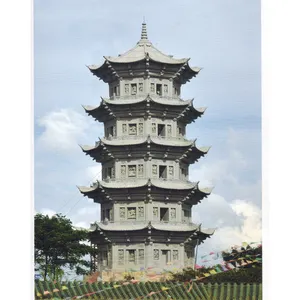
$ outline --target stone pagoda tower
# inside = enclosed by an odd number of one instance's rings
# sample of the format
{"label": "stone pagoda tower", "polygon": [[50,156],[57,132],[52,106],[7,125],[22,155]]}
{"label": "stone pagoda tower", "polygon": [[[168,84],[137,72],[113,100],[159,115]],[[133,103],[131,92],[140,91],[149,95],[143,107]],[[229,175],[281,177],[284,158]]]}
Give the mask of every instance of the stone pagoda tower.
{"label": "stone pagoda tower", "polygon": [[147,38],[146,23],[143,23],[141,37],[135,47],[118,57],[105,56],[103,65],[93,65],[88,67],[93,74],[109,85],[109,98],[102,98],[99,107],[84,106],[85,111],[98,121],[104,123],[105,136],[93,146],[82,146],[82,150],[97,162],[102,164],[102,181],[98,181],[89,187],[78,187],[81,193],[101,205],[101,220],[91,226],[92,243],[98,248],[97,266],[99,271],[108,270],[123,272],[127,270],[153,269],[159,270],[171,268],[193,267],[195,258],[195,246],[213,234],[213,229],[205,229],[191,221],[192,206],[197,204],[211,193],[211,188],[198,188],[198,183],[188,181],[189,166],[208,152],[209,147],[198,148],[193,140],[186,139],[186,126],[203,115],[205,108],[195,108],[192,100],[181,100],[181,86],[199,73],[200,69],[189,65],[189,59],[176,59],[157,50]]}

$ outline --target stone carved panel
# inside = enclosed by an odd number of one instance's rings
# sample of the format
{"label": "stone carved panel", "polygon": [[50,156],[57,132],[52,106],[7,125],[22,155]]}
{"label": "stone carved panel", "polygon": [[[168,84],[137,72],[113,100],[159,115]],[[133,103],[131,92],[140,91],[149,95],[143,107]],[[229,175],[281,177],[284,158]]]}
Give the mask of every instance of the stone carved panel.
{"label": "stone carved panel", "polygon": [[155,134],[156,134],[156,123],[152,123],[152,133]]}
{"label": "stone carved panel", "polygon": [[170,211],[170,215],[171,219],[176,219],[176,209],[175,208],[171,208]]}
{"label": "stone carved panel", "polygon": [[119,265],[123,265],[124,263],[124,250],[122,249],[118,249],[118,261]]}
{"label": "stone carved panel", "polygon": [[174,167],[173,166],[169,166],[169,175],[173,176],[174,174]]}
{"label": "stone carved panel", "polygon": [[115,169],[113,166],[111,169],[111,178],[115,178]]}
{"label": "stone carved panel", "polygon": [[121,165],[121,176],[122,178],[126,177],[126,165]]}
{"label": "stone carved panel", "polygon": [[136,219],[136,208],[134,207],[132,208],[127,208],[127,218],[130,219]]}
{"label": "stone carved panel", "polygon": [[131,177],[136,177],[136,166],[134,165],[129,165],[128,168],[128,176]]}
{"label": "stone carved panel", "polygon": [[143,123],[139,123],[138,128],[139,135],[143,135],[144,128],[143,127]]}
{"label": "stone carved panel", "polygon": [[129,94],[129,84],[125,84],[125,94]]}
{"label": "stone carved panel", "polygon": [[156,84],[152,83],[150,85],[150,91],[151,93],[155,93],[155,85]]}
{"label": "stone carved panel", "polygon": [[138,218],[142,219],[143,217],[144,219],[144,207],[138,207]]}
{"label": "stone carved panel", "polygon": [[158,207],[153,207],[153,217],[154,219],[158,219]]}
{"label": "stone carved panel", "polygon": [[143,83],[139,83],[139,92],[143,92]]}
{"label": "stone carved panel", "polygon": [[159,260],[159,249],[154,249],[153,252],[153,259],[155,260]]}
{"label": "stone carved panel", "polygon": [[113,126],[113,136],[116,136],[116,126]]}
{"label": "stone carved panel", "polygon": [[173,261],[177,261],[178,259],[178,250],[173,250]]}
{"label": "stone carved panel", "polygon": [[170,124],[168,124],[167,127],[167,135],[170,136],[172,135],[172,129]]}
{"label": "stone carved panel", "polygon": [[129,124],[129,135],[136,135],[137,133],[137,125],[135,124]]}
{"label": "stone carved panel", "polygon": [[152,173],[153,175],[157,175],[157,165],[152,165]]}
{"label": "stone carved panel", "polygon": [[140,164],[138,166],[138,176],[141,177],[143,176],[144,170],[143,166],[144,165]]}
{"label": "stone carved panel", "polygon": [[129,254],[128,252],[128,261],[131,262],[135,262],[135,250],[128,250]]}
{"label": "stone carved panel", "polygon": [[166,84],[164,84],[164,93],[165,95],[168,94],[168,85]]}
{"label": "stone carved panel", "polygon": [[122,124],[122,132],[123,134],[127,134],[127,124]]}
{"label": "stone carved panel", "polygon": [[138,258],[140,262],[144,261],[144,249],[139,249],[138,252]]}
{"label": "stone carved panel", "polygon": [[125,208],[126,207],[120,207],[119,210],[119,216],[121,220],[125,220],[126,219]]}

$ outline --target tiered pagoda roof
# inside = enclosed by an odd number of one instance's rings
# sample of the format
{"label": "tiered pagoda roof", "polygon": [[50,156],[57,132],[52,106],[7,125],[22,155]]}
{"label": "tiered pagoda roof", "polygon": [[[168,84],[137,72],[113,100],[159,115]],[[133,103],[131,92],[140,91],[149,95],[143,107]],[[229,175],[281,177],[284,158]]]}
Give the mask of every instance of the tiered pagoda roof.
{"label": "tiered pagoda roof", "polygon": [[202,147],[198,148],[196,145],[196,140],[190,141],[183,139],[160,138],[158,137],[148,135],[148,136],[137,137],[130,139],[129,135],[126,139],[113,138],[111,139],[101,139],[93,146],[81,146],[82,150],[88,155],[89,155],[97,162],[103,163],[113,159],[122,159],[130,157],[133,152],[136,159],[141,158],[145,159],[150,156],[156,159],[169,159],[186,163],[191,164],[208,153],[210,147]]}
{"label": "tiered pagoda roof", "polygon": [[95,200],[93,202],[102,203],[112,201],[140,201],[142,200],[147,201],[180,202],[195,205],[210,194],[213,188],[199,188],[199,183],[192,183],[187,181],[177,180],[146,179],[120,180],[96,181],[92,186],[88,187],[79,186],[78,188],[83,195]]}
{"label": "tiered pagoda roof", "polygon": [[[150,222],[135,222],[130,224],[123,222],[112,223],[98,222],[90,225],[91,239],[97,243],[136,243],[153,242],[175,244],[183,243],[194,244],[197,239],[203,241],[213,235],[215,229],[205,229],[198,225],[190,223],[186,224],[167,224],[159,222]],[[130,233],[134,232],[134,234]]]}
{"label": "tiered pagoda roof", "polygon": [[[156,48],[153,45],[148,39],[146,29],[146,24],[143,22],[142,29],[142,33],[141,38],[138,42],[135,47],[124,53],[116,57],[108,56],[104,56],[105,62],[101,65],[92,65],[88,66],[90,71],[101,80],[107,83],[109,83],[115,80],[129,75],[133,77],[144,76],[152,76],[158,73],[167,78],[179,81],[182,85],[198,74],[201,69],[197,67],[190,67],[189,62],[189,58],[176,59],[171,55],[166,55]],[[131,66],[128,68],[124,69],[124,64]]]}
{"label": "tiered pagoda roof", "polygon": [[199,117],[203,115],[206,109],[205,107],[197,108],[193,107],[193,99],[184,101],[180,99],[166,99],[152,95],[146,95],[148,96],[134,99],[126,99],[123,97],[120,99],[108,99],[102,98],[100,105],[96,107],[92,106],[83,106],[88,115],[90,115],[98,121],[101,122],[105,122],[115,118],[134,117],[149,117],[147,116],[173,119],[188,124],[195,121]]}

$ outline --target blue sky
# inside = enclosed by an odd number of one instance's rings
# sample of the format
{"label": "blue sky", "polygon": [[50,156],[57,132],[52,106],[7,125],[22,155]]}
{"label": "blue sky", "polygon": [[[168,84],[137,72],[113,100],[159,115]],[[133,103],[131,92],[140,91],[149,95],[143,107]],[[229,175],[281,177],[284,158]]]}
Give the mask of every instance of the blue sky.
{"label": "blue sky", "polygon": [[203,117],[188,127],[187,134],[190,139],[196,138],[199,146],[212,145],[211,149],[207,156],[191,167],[190,180],[216,186],[212,194],[193,210],[193,219],[207,227],[218,227],[215,236],[201,246],[201,252],[223,248],[246,241],[256,241],[261,236],[261,110],[260,31],[260,2],[255,0],[249,1],[218,0],[214,1],[193,0],[187,1],[100,1],[84,0],[46,1],[34,0],[34,97],[35,155],[35,211],[47,213],[62,212],[72,219],[75,224],[85,226],[100,218],[98,205],[81,196],[75,185],[88,185],[101,168],[83,153],[77,144],[93,144],[96,139],[102,136],[102,126],[86,115],[81,104],[98,105],[102,96],[107,96],[108,88],[88,71],[85,65],[102,63],[104,55],[115,56],[133,47],[140,38],[141,24],[145,15],[149,39],[160,50],[177,58],[191,57],[190,64],[204,69],[182,88],[183,99],[195,98],[195,106],[208,106],[207,110]]}

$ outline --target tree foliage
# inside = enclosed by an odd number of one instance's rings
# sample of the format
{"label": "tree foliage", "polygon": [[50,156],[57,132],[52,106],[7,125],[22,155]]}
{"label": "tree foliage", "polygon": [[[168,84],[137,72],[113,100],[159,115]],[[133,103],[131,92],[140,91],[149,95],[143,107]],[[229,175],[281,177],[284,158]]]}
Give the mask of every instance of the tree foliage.
{"label": "tree foliage", "polygon": [[74,228],[71,221],[61,214],[57,214],[51,217],[40,214],[35,214],[35,249],[34,253],[35,257],[35,266],[41,273],[45,281],[48,275],[48,277],[53,280],[60,280],[63,274],[63,268],[69,268],[75,271],[77,275],[89,273],[90,262],[86,260],[85,256],[89,254],[93,254],[95,250],[90,246],[84,243],[89,240],[88,231]]}

